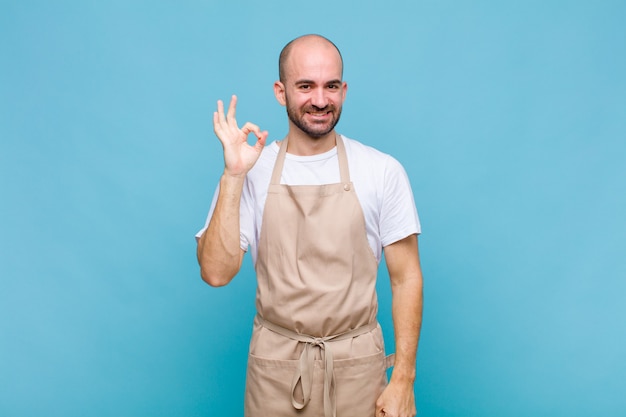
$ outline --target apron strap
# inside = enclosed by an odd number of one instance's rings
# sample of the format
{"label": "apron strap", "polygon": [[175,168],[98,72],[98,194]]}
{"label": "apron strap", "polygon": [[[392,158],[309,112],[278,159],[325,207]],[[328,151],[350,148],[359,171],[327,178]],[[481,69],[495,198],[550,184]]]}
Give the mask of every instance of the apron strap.
{"label": "apron strap", "polygon": [[[346,191],[349,190],[350,184],[350,178],[346,152],[342,137],[340,135],[336,135],[336,139],[337,155],[339,163],[340,176],[340,180],[346,188]],[[270,184],[280,184],[280,179],[282,172],[286,153],[288,144],[288,139],[286,136],[280,146],[279,151],[272,174]]]}
{"label": "apron strap", "polygon": [[[315,348],[319,348],[324,366],[324,417],[336,417],[336,403],[333,353],[328,342],[349,339],[369,332],[375,329],[378,325],[376,321],[349,331],[335,335],[323,337],[315,337],[295,332],[291,330],[265,320],[260,315],[256,315],[261,325],[271,331],[288,338],[305,343],[304,348],[299,359],[298,367],[292,380],[291,393],[293,407],[299,410],[304,408],[309,402],[311,398],[315,357]],[[295,391],[298,383],[300,383],[303,391],[303,402],[298,401],[295,397]],[[385,363],[389,365],[389,358]]]}
{"label": "apron strap", "polygon": [[388,369],[394,367],[395,361],[395,353],[393,353],[391,354],[386,356],[385,359],[385,368]]}
{"label": "apron strap", "polygon": [[270,184],[280,184],[280,179],[282,172],[286,153],[288,141],[288,137],[285,137],[281,144],[273,170],[271,179]]}
{"label": "apron strap", "polygon": [[345,191],[349,190],[350,182],[350,178],[346,152],[344,143],[342,138],[339,134],[336,137],[337,154],[339,163],[340,175],[340,180],[344,185],[344,187],[348,187]]}

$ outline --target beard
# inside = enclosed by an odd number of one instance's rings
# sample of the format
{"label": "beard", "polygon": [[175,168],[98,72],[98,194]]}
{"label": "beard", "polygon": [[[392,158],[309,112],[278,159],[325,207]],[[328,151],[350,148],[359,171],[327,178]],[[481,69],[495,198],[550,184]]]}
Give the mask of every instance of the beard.
{"label": "beard", "polygon": [[[322,138],[332,131],[340,119],[342,108],[338,108],[334,105],[330,104],[322,108],[310,105],[302,108],[293,107],[289,105],[289,100],[286,100],[286,107],[289,120],[302,131],[312,138],[317,139]],[[305,121],[305,116],[308,112],[312,113],[329,112],[331,115],[330,121],[317,123]]]}

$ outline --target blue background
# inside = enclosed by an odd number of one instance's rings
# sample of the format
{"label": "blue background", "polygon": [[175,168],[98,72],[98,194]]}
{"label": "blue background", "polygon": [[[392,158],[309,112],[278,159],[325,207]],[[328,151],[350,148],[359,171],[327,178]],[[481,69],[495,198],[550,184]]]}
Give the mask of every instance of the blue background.
{"label": "blue background", "polygon": [[[626,4],[622,1],[415,1],[298,3],[292,2],[12,1],[2,0],[0,4],[0,410],[1,416],[241,416],[247,345],[253,313],[254,277],[249,257],[238,279],[225,288],[214,289],[200,281],[193,236],[202,225],[223,164],[220,145],[212,133],[211,116],[216,100],[239,94],[238,121],[254,121],[278,140],[287,132],[286,116],[272,94],[279,50],[292,38],[312,31],[333,39],[343,52],[349,90],[339,131],[393,155],[403,163],[411,179],[423,227],[420,243],[425,282],[425,306],[416,385],[417,404],[421,416],[626,416],[626,304],[626,29]],[[388,346],[393,348],[387,275],[381,267],[381,315]]]}

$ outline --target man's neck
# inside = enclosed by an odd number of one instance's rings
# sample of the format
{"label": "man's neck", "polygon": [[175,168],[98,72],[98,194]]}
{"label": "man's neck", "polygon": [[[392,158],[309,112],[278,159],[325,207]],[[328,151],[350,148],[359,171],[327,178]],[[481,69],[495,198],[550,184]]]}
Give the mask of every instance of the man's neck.
{"label": "man's neck", "polygon": [[309,156],[324,153],[330,150],[336,146],[336,134],[334,130],[322,137],[318,138],[314,138],[301,131],[295,132],[291,129],[287,136],[289,141],[288,144],[287,152],[293,155],[304,156]]}

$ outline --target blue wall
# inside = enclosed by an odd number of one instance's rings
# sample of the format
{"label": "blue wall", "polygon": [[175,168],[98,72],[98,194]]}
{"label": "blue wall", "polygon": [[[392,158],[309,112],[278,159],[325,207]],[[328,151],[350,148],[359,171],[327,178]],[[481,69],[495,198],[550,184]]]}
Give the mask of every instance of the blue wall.
{"label": "blue wall", "polygon": [[[222,164],[221,147],[212,132],[211,115],[217,99],[239,94],[239,121],[253,120],[278,140],[287,132],[286,119],[272,92],[278,53],[287,40],[311,31],[331,37],[343,51],[349,90],[339,131],[398,157],[410,174],[424,230],[420,239],[426,298],[416,391],[421,416],[626,416],[626,304],[626,30],[626,3],[619,1],[421,1],[300,3],[282,0],[262,3],[179,1],[46,2],[4,0],[0,5],[0,406],[1,416],[240,416],[247,345],[253,313],[254,277],[249,258],[240,276],[227,288],[211,289],[199,279],[193,235],[202,225]],[[381,319],[392,347],[388,278],[381,270]]]}

